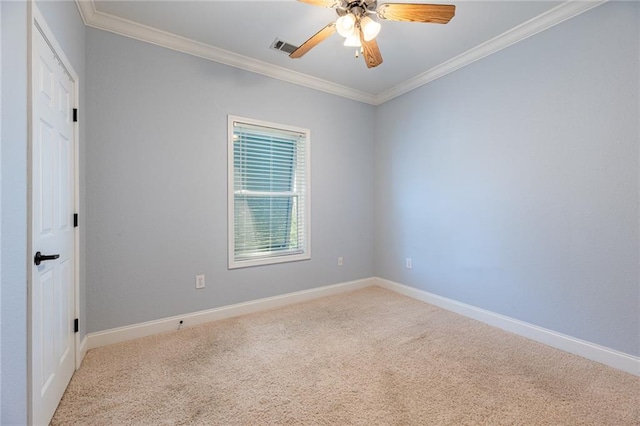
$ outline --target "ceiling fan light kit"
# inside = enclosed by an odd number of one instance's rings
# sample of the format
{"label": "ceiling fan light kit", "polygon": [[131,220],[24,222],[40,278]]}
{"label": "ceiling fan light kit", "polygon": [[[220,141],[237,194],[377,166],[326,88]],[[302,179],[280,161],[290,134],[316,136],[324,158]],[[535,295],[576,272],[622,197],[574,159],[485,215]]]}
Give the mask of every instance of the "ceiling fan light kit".
{"label": "ceiling fan light kit", "polygon": [[343,44],[344,46],[349,47],[362,47],[361,43],[359,33],[357,34],[354,32],[353,34],[348,36],[345,40]]}
{"label": "ceiling fan light kit", "polygon": [[[361,47],[367,68],[373,68],[384,62],[375,39],[381,30],[381,24],[372,19],[369,15],[375,14],[381,19],[399,21],[433,23],[446,24],[455,16],[455,6],[451,5],[417,4],[400,3],[384,4],[377,6],[377,0],[297,0],[312,5],[335,9],[338,16],[336,21],[330,23],[307,40],[288,56],[292,58],[300,58],[318,44],[337,31],[345,40],[344,45],[351,47]],[[356,51],[356,58],[360,55]]]}
{"label": "ceiling fan light kit", "polygon": [[355,15],[349,13],[340,17],[336,21],[336,27],[338,32],[341,36],[346,38],[353,35],[355,28],[356,20]]}
{"label": "ceiling fan light kit", "polygon": [[360,27],[365,41],[370,41],[374,39],[379,33],[381,28],[381,24],[373,20],[370,17],[366,16],[360,20]]}

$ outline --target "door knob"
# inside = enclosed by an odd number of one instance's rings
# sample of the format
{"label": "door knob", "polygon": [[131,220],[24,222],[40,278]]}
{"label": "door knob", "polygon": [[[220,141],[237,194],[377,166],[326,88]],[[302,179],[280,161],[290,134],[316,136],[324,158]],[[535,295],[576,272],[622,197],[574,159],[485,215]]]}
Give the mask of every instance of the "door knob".
{"label": "door knob", "polygon": [[34,257],[34,261],[35,265],[39,265],[42,261],[59,259],[60,255],[59,254],[47,255],[43,255],[38,251]]}

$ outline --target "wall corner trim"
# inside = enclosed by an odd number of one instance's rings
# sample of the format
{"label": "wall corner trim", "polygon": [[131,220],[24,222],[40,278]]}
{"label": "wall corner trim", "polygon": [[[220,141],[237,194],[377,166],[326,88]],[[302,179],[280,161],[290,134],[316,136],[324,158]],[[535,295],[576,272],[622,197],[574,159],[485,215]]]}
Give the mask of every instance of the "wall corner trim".
{"label": "wall corner trim", "polygon": [[379,105],[457,70],[476,61],[602,4],[610,0],[569,0],[447,61],[387,90],[375,95],[245,56],[139,23],[97,10],[93,0],[75,0],[85,25],[205,59],[242,69],[305,87],[375,106]]}
{"label": "wall corner trim", "polygon": [[395,292],[442,308],[501,329],[570,353],[583,357],[640,377],[640,357],[638,357],[547,329],[509,317],[418,289],[381,278],[375,278],[375,285]]}
{"label": "wall corner trim", "polygon": [[375,101],[374,95],[325,80],[222,49],[130,20],[96,10],[93,0],[75,0],[87,27],[88,26],[191,55],[295,84],[360,102],[373,105]]}
{"label": "wall corner trim", "polygon": [[178,330],[179,321],[183,321],[182,328],[186,328],[203,323],[220,320],[280,307],[367,287],[374,285],[375,281],[372,277],[358,280],[346,282],[255,300],[187,314],[175,316],[87,334],[83,342],[85,352],[90,349],[166,332]]}
{"label": "wall corner trim", "polygon": [[94,18],[96,12],[95,5],[93,0],[76,0],[76,4],[78,8],[81,18],[85,26],[89,24]]}
{"label": "wall corner trim", "polygon": [[531,19],[479,45],[416,76],[375,96],[374,104],[379,105],[457,70],[536,34],[552,27],[604,3],[610,0],[588,0],[584,1],[567,1],[546,12]]}

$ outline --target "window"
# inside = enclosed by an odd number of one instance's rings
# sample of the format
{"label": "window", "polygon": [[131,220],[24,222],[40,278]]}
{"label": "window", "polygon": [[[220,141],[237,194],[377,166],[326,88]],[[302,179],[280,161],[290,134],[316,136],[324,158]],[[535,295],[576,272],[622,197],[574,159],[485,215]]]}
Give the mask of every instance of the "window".
{"label": "window", "polygon": [[235,268],[310,259],[309,154],[309,130],[237,117],[228,116],[228,176],[229,268]]}

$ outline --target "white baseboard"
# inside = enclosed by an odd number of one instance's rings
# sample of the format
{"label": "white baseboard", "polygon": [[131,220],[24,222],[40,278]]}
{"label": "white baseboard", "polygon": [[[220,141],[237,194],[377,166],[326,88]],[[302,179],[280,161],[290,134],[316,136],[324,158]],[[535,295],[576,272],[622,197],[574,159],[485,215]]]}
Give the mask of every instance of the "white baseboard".
{"label": "white baseboard", "polygon": [[437,295],[418,289],[377,277],[375,281],[378,286],[442,308],[533,340],[553,347],[606,365],[632,374],[640,376],[640,357],[634,356],[547,329],[515,319]]}
{"label": "white baseboard", "polygon": [[388,280],[380,278],[369,278],[331,285],[207,310],[87,334],[81,342],[77,364],[78,368],[87,351],[94,348],[178,329],[179,321],[183,321],[182,328],[209,322],[257,312],[376,285],[395,292],[442,308],[550,346],[609,366],[635,375],[640,376],[640,357],[634,356],[547,329],[509,317]]}
{"label": "white baseboard", "polygon": [[76,370],[80,368],[82,362],[88,350],[88,337],[86,334],[80,343],[79,348],[79,349],[77,353],[76,362]]}
{"label": "white baseboard", "polygon": [[372,278],[341,283],[252,301],[166,318],[87,334],[86,339],[85,351],[90,349],[147,336],[178,329],[179,322],[183,321],[182,328],[213,321],[271,309],[336,294],[372,286],[376,281]]}

